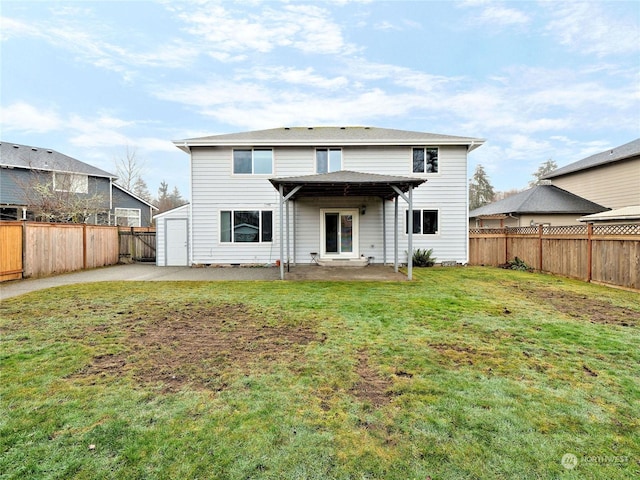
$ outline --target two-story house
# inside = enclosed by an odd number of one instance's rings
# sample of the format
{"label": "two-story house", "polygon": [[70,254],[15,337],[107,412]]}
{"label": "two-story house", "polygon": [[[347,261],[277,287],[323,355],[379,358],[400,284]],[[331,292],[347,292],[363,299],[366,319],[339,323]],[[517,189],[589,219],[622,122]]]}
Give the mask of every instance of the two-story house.
{"label": "two-story house", "polygon": [[188,259],[187,264],[306,264],[335,265],[377,263],[410,262],[409,250],[431,247],[438,261],[466,263],[468,250],[467,217],[467,154],[484,143],[483,139],[369,127],[286,127],[265,130],[188,139],[173,142],[191,156],[191,206],[181,211],[189,216],[188,233],[178,232],[177,240],[158,238],[158,265],[164,265],[162,248],[186,248],[185,254],[170,257]]}
{"label": "two-story house", "polygon": [[0,142],[0,220],[47,220],[40,210],[46,210],[46,201],[51,203],[51,211],[60,209],[53,204],[67,204],[71,211],[74,207],[92,211],[84,221],[88,223],[133,226],[149,226],[156,207],[115,183],[116,176],[86,163],[53,150],[4,142]]}
{"label": "two-story house", "polygon": [[590,222],[602,222],[621,223],[636,222],[640,221],[640,138],[617,147],[595,154],[552,171],[544,177],[558,187],[607,207],[610,211],[584,216],[579,220]]}

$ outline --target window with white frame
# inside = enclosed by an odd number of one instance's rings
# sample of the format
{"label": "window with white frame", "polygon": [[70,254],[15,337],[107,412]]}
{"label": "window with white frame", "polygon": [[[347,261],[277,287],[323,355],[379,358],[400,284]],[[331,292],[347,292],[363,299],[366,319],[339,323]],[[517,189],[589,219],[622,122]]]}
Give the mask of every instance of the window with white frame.
{"label": "window with white frame", "polygon": [[273,174],[273,149],[237,149],[233,151],[233,174],[253,174],[257,175],[262,174]]}
{"label": "window with white frame", "polygon": [[119,226],[137,227],[141,226],[141,209],[125,208],[115,208],[115,224]]}
{"label": "window with white frame", "polygon": [[71,173],[54,172],[53,180],[54,182],[54,191],[88,194],[88,176],[86,175]]}
{"label": "window with white frame", "polygon": [[[416,234],[432,235],[438,233],[438,210],[413,210],[413,233]],[[405,210],[405,233],[408,233],[409,211]]]}
{"label": "window with white frame", "polygon": [[316,171],[318,174],[334,172],[342,170],[342,150],[338,148],[318,148],[316,151]]}
{"label": "window with white frame", "polygon": [[269,210],[251,210],[247,211],[220,211],[220,241],[224,243],[249,243],[272,242],[273,234],[273,212]]}
{"label": "window with white frame", "polygon": [[412,150],[412,157],[413,173],[438,173],[438,156],[439,152],[437,147],[414,147]]}

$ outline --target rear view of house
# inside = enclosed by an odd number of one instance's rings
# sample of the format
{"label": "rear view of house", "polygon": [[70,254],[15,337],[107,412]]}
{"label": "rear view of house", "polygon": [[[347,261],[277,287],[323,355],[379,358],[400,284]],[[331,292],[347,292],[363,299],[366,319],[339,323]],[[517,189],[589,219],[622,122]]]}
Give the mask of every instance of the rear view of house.
{"label": "rear view of house", "polygon": [[[482,139],[369,127],[290,127],[189,139],[174,142],[191,157],[191,202],[188,238],[188,264],[274,264],[278,261],[305,264],[313,263],[330,264],[391,263],[398,254],[402,263],[406,262],[408,248],[432,248],[438,260],[465,263],[467,259],[467,154],[484,143]],[[408,235],[410,227],[414,235]]]}

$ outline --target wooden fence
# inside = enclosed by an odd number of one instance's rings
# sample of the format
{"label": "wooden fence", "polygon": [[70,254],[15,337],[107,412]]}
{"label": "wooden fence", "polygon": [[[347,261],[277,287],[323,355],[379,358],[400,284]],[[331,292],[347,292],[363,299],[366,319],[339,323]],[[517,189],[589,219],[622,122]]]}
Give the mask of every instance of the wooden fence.
{"label": "wooden fence", "polygon": [[156,258],[156,232],[155,227],[120,227],[119,232],[119,253],[121,262],[137,261],[138,262],[155,262]]}
{"label": "wooden fence", "polygon": [[474,265],[489,265],[496,266],[507,263],[517,257],[537,270],[590,281],[640,290],[640,225],[635,224],[619,225],[589,225],[524,227],[492,229],[470,229],[469,234],[469,264]]}
{"label": "wooden fence", "polygon": [[0,222],[0,281],[32,277],[36,278],[50,275],[103,266],[117,264],[119,259],[118,227],[77,224],[55,224],[39,222]]}

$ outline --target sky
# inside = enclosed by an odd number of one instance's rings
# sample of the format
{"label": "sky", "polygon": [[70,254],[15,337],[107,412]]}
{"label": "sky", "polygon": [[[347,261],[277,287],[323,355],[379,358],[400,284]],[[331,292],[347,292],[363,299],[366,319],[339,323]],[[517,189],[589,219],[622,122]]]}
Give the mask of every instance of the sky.
{"label": "sky", "polygon": [[526,188],[538,166],[550,159],[562,166],[640,137],[640,1],[349,1],[207,1],[14,1],[0,0],[0,141],[52,149],[116,174],[116,161],[126,158],[129,150],[143,167],[143,177],[154,196],[162,180],[189,198],[189,157],[171,142],[186,138],[289,126],[368,126],[484,138],[487,142],[469,155],[469,178],[481,163],[496,191]]}

